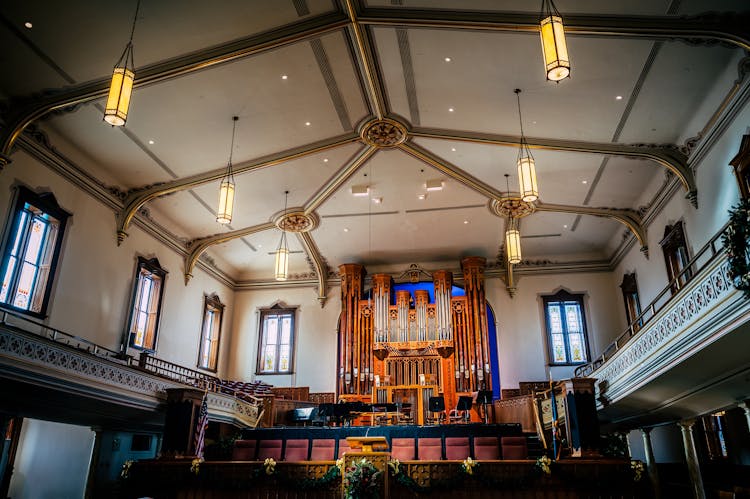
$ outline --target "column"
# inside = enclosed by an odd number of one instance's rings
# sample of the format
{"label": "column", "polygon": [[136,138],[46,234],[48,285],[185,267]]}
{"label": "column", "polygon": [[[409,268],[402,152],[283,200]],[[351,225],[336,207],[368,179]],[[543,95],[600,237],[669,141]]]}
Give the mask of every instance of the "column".
{"label": "column", "polygon": [[655,499],[660,499],[660,485],[657,466],[654,458],[652,444],[650,434],[653,428],[641,428],[648,475],[652,485]]}
{"label": "column", "polygon": [[697,452],[695,446],[692,429],[696,421],[695,419],[689,419],[678,423],[682,432],[683,442],[688,469],[692,484],[693,490],[693,494],[696,499],[705,499],[705,493],[702,480]]}

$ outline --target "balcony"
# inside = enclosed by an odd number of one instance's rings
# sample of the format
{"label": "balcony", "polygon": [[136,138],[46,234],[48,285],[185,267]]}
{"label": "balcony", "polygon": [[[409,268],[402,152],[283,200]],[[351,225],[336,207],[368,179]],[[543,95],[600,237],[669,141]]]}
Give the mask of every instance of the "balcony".
{"label": "balcony", "polygon": [[95,344],[84,339],[55,329],[0,307],[0,379],[3,383],[4,409],[26,417],[34,417],[84,425],[160,430],[163,425],[167,388],[195,388],[208,389],[207,402],[210,420],[229,423],[239,427],[254,427],[262,416],[264,400],[250,396],[241,397],[220,386],[217,378],[152,357],[137,359],[130,357],[122,358],[120,353]]}
{"label": "balcony", "polygon": [[750,356],[746,353],[750,339],[750,302],[733,285],[729,276],[729,264],[720,242],[723,228],[696,255],[687,266],[657,297],[617,340],[608,346],[599,358],[576,370],[576,375],[595,378],[597,382],[597,403],[601,419],[615,423],[657,423],[701,414],[730,405],[748,395],[747,376],[750,372]]}

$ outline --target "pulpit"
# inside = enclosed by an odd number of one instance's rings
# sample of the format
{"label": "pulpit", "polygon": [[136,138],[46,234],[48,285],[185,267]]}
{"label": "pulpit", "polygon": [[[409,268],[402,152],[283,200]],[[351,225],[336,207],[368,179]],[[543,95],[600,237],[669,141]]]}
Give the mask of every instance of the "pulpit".
{"label": "pulpit", "polygon": [[379,487],[378,497],[389,498],[389,493],[388,478],[389,480],[388,465],[390,458],[387,439],[383,436],[375,436],[371,437],[363,436],[351,436],[346,439],[352,450],[345,453],[343,457],[344,461],[344,470],[342,474],[342,492],[345,496],[345,491],[347,479],[356,468],[362,466],[363,462],[372,464],[376,470],[380,472],[378,481]]}

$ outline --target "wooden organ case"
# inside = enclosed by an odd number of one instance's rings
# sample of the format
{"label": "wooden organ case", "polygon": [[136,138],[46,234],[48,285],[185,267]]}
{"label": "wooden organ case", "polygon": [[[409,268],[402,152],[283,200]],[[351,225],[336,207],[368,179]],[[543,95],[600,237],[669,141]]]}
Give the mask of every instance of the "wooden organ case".
{"label": "wooden organ case", "polygon": [[481,257],[465,257],[461,263],[466,296],[452,296],[453,276],[450,271],[438,270],[432,274],[435,302],[429,303],[430,296],[428,290],[416,290],[413,296],[406,290],[396,291],[394,301],[393,280],[388,274],[373,274],[371,291],[366,296],[364,292],[365,268],[357,263],[340,265],[342,310],[340,319],[337,393],[340,399],[376,403],[409,402],[414,410],[415,422],[421,424],[425,420],[429,395],[443,395],[447,410],[454,408],[460,395],[470,395],[479,390],[491,390],[491,367],[484,280],[485,259]]}

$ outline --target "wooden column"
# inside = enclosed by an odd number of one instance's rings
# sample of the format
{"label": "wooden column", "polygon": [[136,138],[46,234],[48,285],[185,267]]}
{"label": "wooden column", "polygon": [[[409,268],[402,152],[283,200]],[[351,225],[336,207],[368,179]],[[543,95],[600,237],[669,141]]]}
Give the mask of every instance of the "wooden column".
{"label": "wooden column", "polygon": [[[462,259],[461,264],[464,280],[469,315],[468,328],[473,348],[474,352],[472,365],[466,366],[470,371],[470,391],[475,391],[481,388],[491,390],[491,377],[489,371],[490,362],[486,308],[486,301],[484,287],[484,277],[483,272],[486,265],[486,258],[473,256]],[[479,382],[477,370],[484,370],[482,383]]]}
{"label": "wooden column", "polygon": [[339,350],[337,391],[338,395],[356,392],[357,380],[355,380],[354,368],[358,365],[359,359],[356,352],[358,341],[356,337],[356,326],[358,319],[359,303],[362,296],[364,272],[363,266],[359,264],[344,264],[339,267],[341,282],[341,311],[339,331]]}

